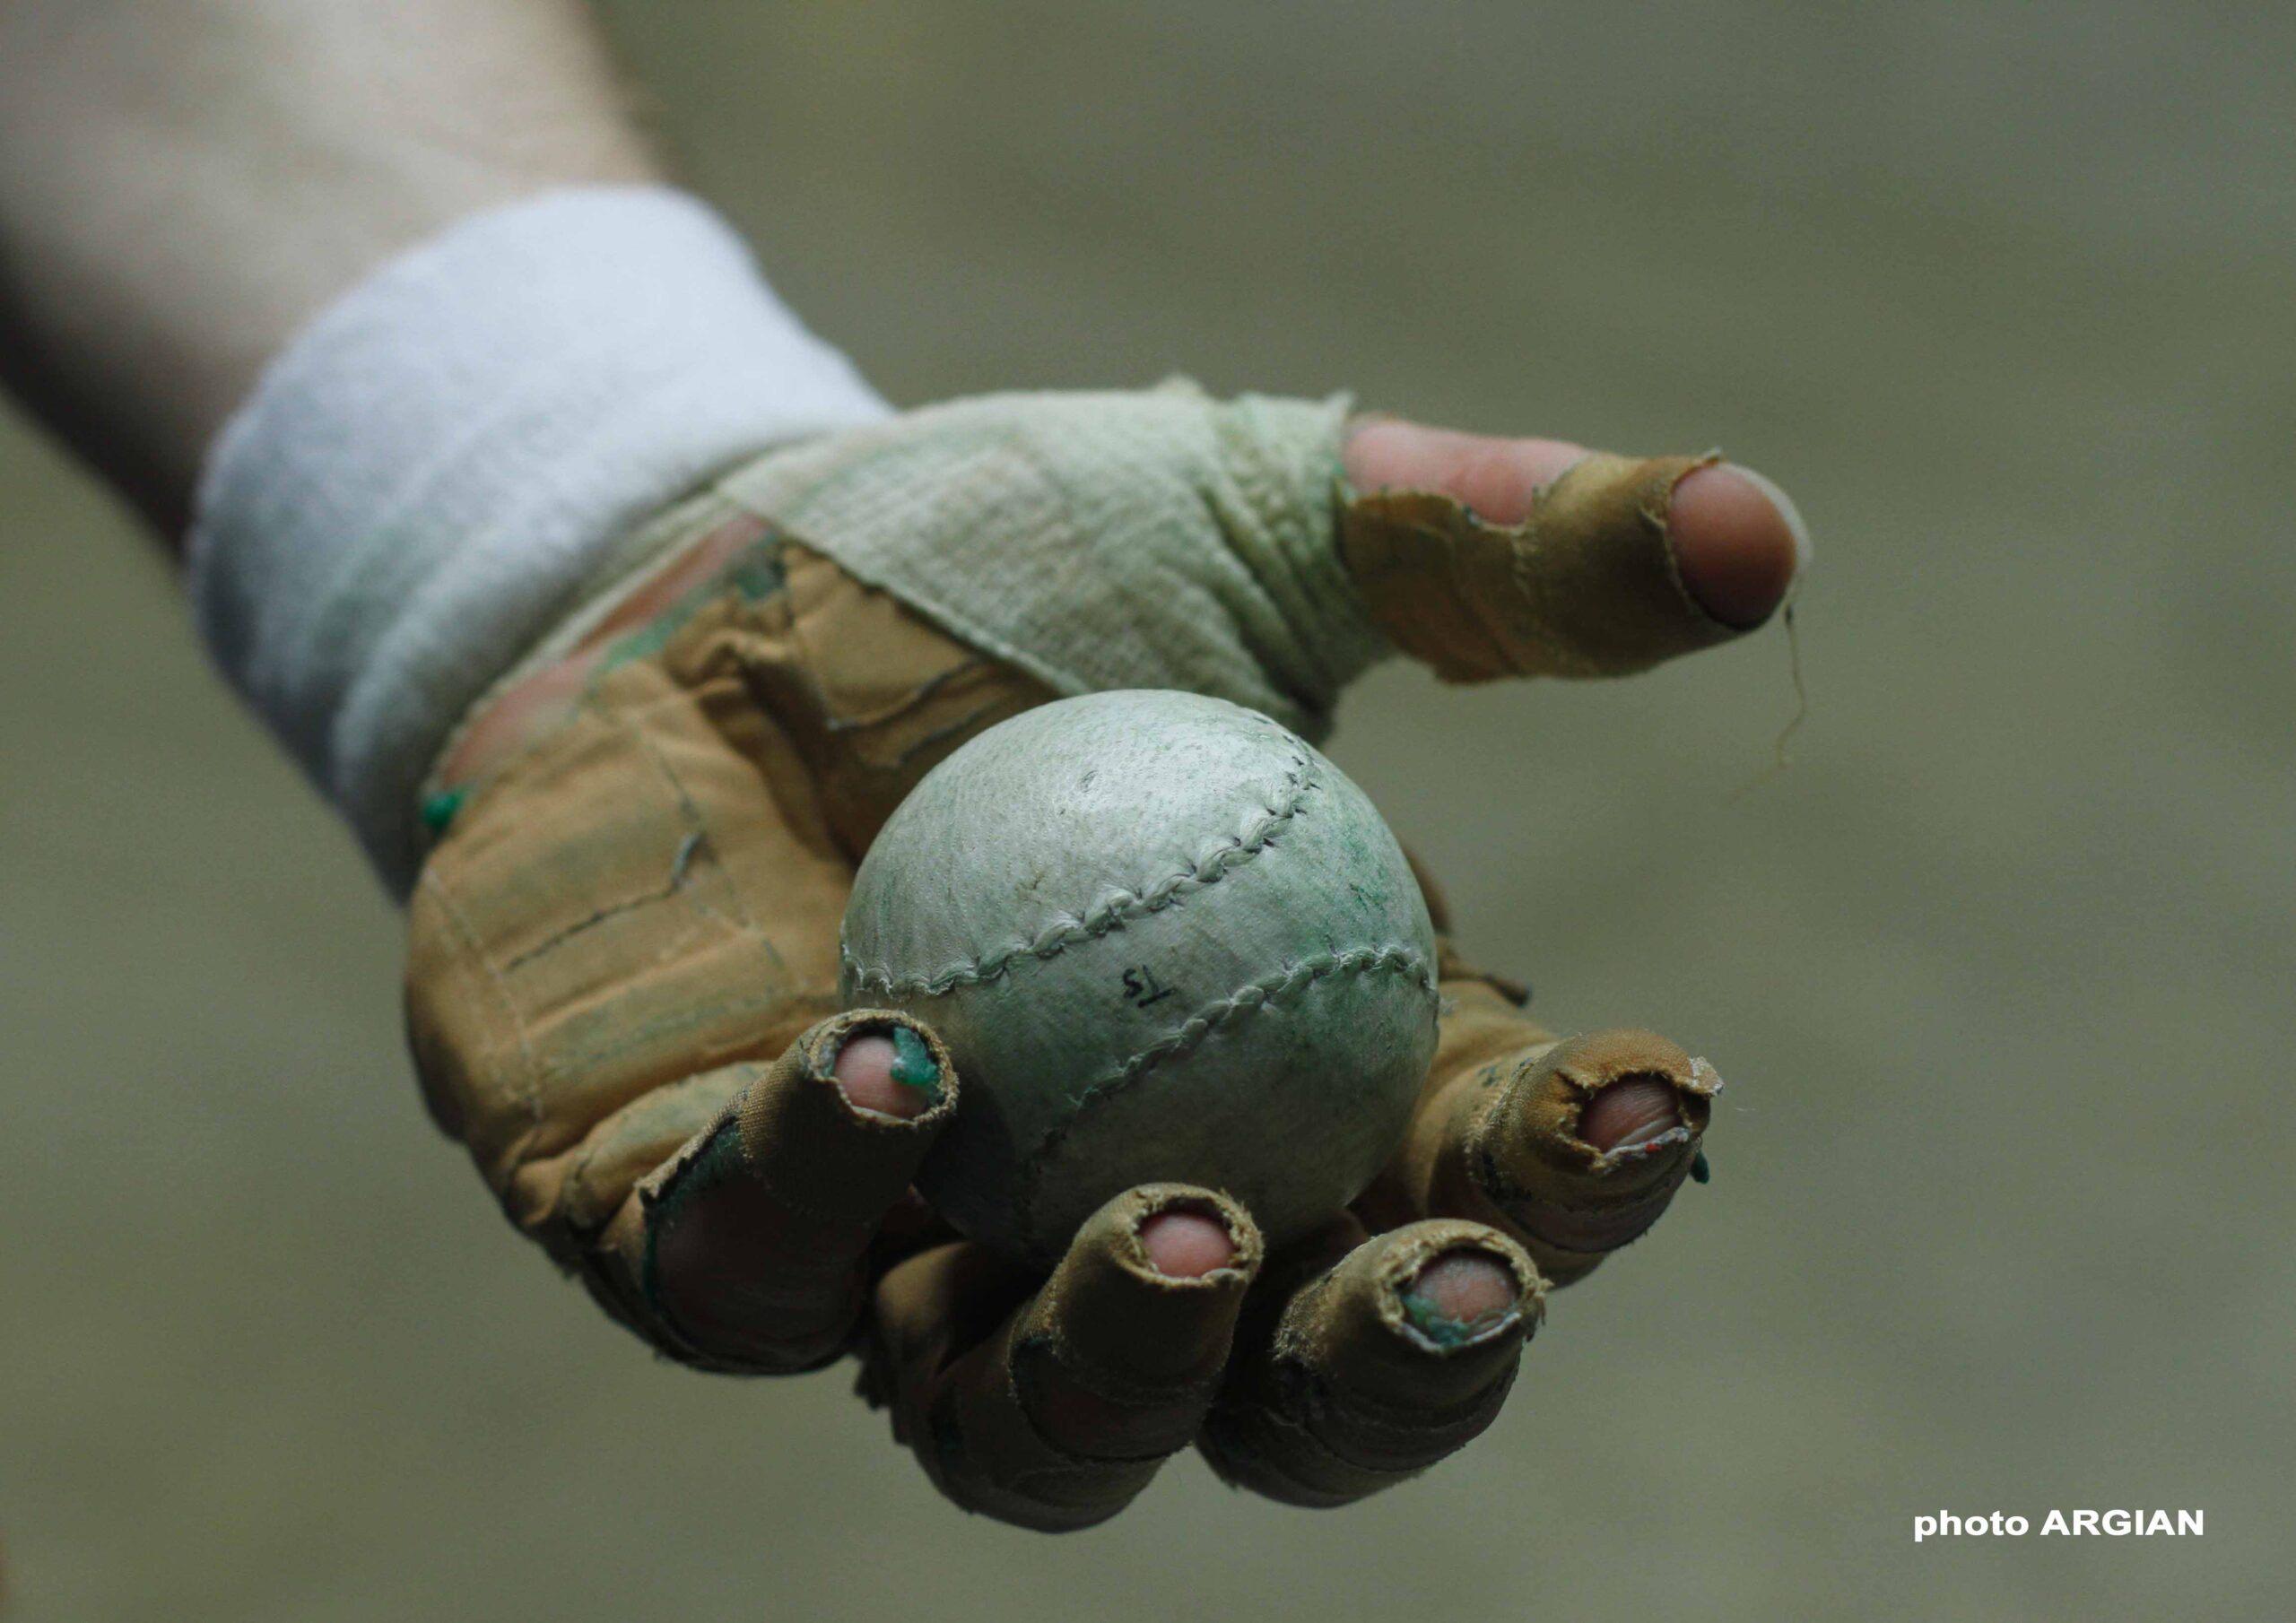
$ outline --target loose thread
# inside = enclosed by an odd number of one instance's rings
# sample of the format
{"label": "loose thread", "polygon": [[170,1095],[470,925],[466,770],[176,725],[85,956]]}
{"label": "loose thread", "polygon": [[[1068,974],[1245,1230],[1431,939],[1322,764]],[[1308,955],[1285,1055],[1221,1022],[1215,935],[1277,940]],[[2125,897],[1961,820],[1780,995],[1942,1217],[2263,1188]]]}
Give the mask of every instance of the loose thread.
{"label": "loose thread", "polygon": [[1796,612],[1801,584],[1798,579],[1789,592],[1781,614],[1789,655],[1789,676],[1796,701],[1795,712],[1776,737],[1773,761],[1726,797],[1726,803],[1734,803],[1764,783],[1789,769],[1792,765],[1787,745],[1805,723],[1811,708],[1803,671]]}

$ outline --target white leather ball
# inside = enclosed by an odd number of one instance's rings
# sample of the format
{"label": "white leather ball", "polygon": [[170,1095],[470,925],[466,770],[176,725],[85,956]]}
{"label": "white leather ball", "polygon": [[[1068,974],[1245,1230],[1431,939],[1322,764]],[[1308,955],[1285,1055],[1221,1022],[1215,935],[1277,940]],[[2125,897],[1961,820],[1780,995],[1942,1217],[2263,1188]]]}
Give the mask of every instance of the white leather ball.
{"label": "white leather ball", "polygon": [[1257,712],[1189,692],[1133,690],[1070,699],[1032,709],[972,739],[928,775],[891,818],[861,865],[844,919],[842,990],[848,1006],[895,1008],[930,1023],[948,1045],[960,1077],[958,1112],[918,1175],[921,1193],[967,1234],[1034,1262],[1049,1262],[1094,1209],[1132,1185],[1168,1179],[1222,1188],[1242,1201],[1274,1245],[1309,1230],[1358,1193],[1399,1143],[1436,1047],[1435,940],[1422,896],[1390,830],[1360,789],[1305,741]]}

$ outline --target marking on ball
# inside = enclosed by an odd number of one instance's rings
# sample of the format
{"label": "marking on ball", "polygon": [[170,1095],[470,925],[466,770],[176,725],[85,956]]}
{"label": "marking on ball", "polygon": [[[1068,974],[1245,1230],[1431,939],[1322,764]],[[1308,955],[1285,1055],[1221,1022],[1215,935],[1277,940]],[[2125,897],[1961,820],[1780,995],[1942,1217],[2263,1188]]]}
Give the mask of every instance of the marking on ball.
{"label": "marking on ball", "polygon": [[1161,986],[1156,980],[1151,969],[1144,965],[1126,968],[1123,973],[1122,983],[1126,999],[1135,1008],[1144,1008],[1176,994],[1176,989]]}

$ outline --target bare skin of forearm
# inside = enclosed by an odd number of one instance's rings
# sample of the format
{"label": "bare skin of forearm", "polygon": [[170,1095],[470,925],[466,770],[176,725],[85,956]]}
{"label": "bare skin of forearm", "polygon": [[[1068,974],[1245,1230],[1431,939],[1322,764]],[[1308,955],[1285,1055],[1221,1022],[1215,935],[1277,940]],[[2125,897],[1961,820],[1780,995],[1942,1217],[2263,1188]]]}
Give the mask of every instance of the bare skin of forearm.
{"label": "bare skin of forearm", "polygon": [[180,539],[204,449],[269,358],[328,299],[393,253],[468,213],[561,184],[654,179],[662,164],[631,110],[592,20],[578,0],[0,0],[0,380],[144,513],[170,545]]}

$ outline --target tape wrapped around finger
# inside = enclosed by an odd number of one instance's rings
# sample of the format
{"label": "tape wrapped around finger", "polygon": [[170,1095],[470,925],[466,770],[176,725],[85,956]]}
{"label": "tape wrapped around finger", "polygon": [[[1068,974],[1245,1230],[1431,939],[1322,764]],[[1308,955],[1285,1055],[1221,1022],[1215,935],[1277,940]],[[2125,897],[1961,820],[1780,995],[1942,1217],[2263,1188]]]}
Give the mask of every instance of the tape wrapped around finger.
{"label": "tape wrapped around finger", "polygon": [[[1655,1033],[1626,1028],[1578,1035],[1559,1042],[1494,993],[1472,981],[1446,980],[1454,1000],[1429,1091],[1405,1144],[1361,1204],[1385,1221],[1399,1223],[1435,1212],[1465,1213],[1505,1228],[1524,1245],[1547,1279],[1560,1286],[1576,1281],[1655,1223],[1692,1172],[1722,1081],[1712,1065]],[[1648,1130],[1605,1150],[1580,1135],[1585,1114],[1604,1089],[1622,1082],[1651,1089],[1660,1107]]]}
{"label": "tape wrapped around finger", "polygon": [[[1545,1285],[1529,1257],[1508,1236],[1485,1225],[1456,1219],[1421,1222],[1365,1241],[1295,1292],[1257,1346],[1242,1348],[1201,1437],[1201,1452],[1224,1479],[1285,1502],[1315,1507],[1343,1505],[1410,1478],[1470,1441],[1494,1419],[1511,1383],[1522,1345],[1543,1316]],[[1439,1258],[1464,1251],[1503,1267],[1514,1285],[1514,1306],[1476,1323],[1457,1325],[1431,1317],[1413,1286]]]}
{"label": "tape wrapped around finger", "polygon": [[1374,621],[1399,650],[1427,664],[1447,681],[1470,683],[1512,676],[1595,677],[1629,674],[1739,634],[1709,616],[1684,588],[1666,534],[1673,490],[1687,474],[1718,460],[1716,456],[1636,459],[1590,452],[1540,492],[1530,515],[1517,525],[1489,525],[1453,496],[1431,490],[1384,490],[1353,495],[1340,514],[1341,551]]}
{"label": "tape wrapped around finger", "polygon": [[[1534,1245],[1569,1274],[1640,1235],[1661,1213],[1690,1172],[1723,1081],[1712,1065],[1653,1032],[1617,1029],[1574,1037],[1520,1063],[1475,1112],[1458,1145],[1468,1174]],[[1607,1086],[1643,1079],[1659,1084],[1674,1095],[1675,1125],[1615,1149],[1599,1149],[1580,1135],[1581,1120],[1591,1100]]]}
{"label": "tape wrapped around finger", "polygon": [[[1117,1196],[1089,1219],[1052,1274],[1001,1322],[978,1323],[984,1303],[1013,1306],[995,1287],[1026,1275],[970,1242],[924,1254],[889,1271],[878,1286],[865,1388],[892,1407],[896,1437],[913,1448],[942,1491],[962,1507],[1041,1531],[1069,1531],[1099,1523],[1124,1508],[1196,1431],[1218,1384],[1242,1299],[1261,1262],[1259,1237],[1248,1213],[1216,1191],[1151,1185]],[[1145,1220],[1177,1203],[1218,1216],[1236,1248],[1226,1266],[1194,1279],[1169,1278],[1155,1268],[1140,1234]]]}
{"label": "tape wrapped around finger", "polygon": [[[900,1199],[930,1141],[955,1110],[960,1084],[947,1050],[929,1029],[886,1011],[845,1011],[810,1028],[769,1065],[737,1067],[744,1086],[716,1120],[642,1181],[597,1240],[585,1272],[613,1315],[681,1362],[728,1372],[785,1373],[816,1367],[844,1352],[867,1288],[855,1265],[886,1212]],[[844,1098],[832,1069],[847,1041],[895,1026],[912,1033],[929,1056],[931,1101],[917,1115],[902,1118],[857,1109]],[[717,1249],[738,1241],[739,1255],[717,1259],[738,1296],[738,1321],[728,1332],[715,1325],[734,1315],[712,1309],[710,1327],[681,1315],[663,1273],[665,1244],[681,1223],[709,1223],[713,1206],[734,1209],[740,1221]]]}

